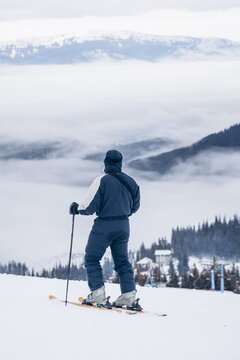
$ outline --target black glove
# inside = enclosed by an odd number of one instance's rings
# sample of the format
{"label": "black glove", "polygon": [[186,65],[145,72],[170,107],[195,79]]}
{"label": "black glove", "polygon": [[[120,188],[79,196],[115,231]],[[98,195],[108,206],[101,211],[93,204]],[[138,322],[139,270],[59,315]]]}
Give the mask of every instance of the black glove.
{"label": "black glove", "polygon": [[73,202],[70,206],[69,210],[69,214],[73,215],[77,215],[79,214],[78,210],[79,204],[75,202]]}

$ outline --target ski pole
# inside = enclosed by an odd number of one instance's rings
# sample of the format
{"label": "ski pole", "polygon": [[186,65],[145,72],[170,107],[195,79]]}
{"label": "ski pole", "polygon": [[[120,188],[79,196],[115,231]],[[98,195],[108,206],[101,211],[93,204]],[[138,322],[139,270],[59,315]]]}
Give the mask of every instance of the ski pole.
{"label": "ski pole", "polygon": [[70,269],[71,264],[72,248],[73,240],[74,226],[74,222],[75,214],[73,214],[72,221],[72,227],[71,238],[70,249],[69,258],[68,269],[67,280],[66,295],[65,302],[65,306],[67,305],[68,289],[69,285]]}

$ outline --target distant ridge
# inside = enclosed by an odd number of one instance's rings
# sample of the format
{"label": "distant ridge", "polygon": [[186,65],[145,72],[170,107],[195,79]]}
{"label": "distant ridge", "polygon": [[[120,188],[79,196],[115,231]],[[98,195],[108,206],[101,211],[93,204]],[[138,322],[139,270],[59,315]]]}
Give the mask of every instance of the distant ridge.
{"label": "distant ridge", "polygon": [[139,170],[146,171],[154,171],[159,173],[163,175],[179,164],[183,163],[207,150],[227,150],[229,149],[240,150],[240,124],[236,124],[228,129],[226,129],[218,133],[211,134],[208,136],[203,138],[199,141],[187,147],[177,148],[177,149],[154,156],[148,157],[141,159],[137,159],[129,162],[129,166]]}
{"label": "distant ridge", "polygon": [[178,59],[188,59],[190,60],[216,58],[235,58],[240,56],[240,44],[229,40],[216,38],[198,38],[179,36],[163,36],[129,32],[119,32],[121,33],[98,34],[93,33],[85,36],[66,35],[62,35],[46,38],[33,38],[33,39],[4,42],[0,42],[0,64],[13,64],[17,65],[40,64],[72,64],[80,62],[89,62],[106,59],[111,59],[120,61],[125,60],[133,60],[156,61],[167,58]]}

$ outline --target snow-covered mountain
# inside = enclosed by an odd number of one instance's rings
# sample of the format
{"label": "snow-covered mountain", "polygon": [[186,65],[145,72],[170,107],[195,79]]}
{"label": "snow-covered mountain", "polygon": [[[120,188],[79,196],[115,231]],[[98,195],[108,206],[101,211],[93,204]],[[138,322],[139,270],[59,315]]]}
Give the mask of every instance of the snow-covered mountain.
{"label": "snow-covered mountain", "polygon": [[133,60],[155,61],[166,58],[181,59],[207,59],[212,57],[216,58],[235,58],[240,56],[240,44],[229,40],[216,38],[198,38],[179,36],[163,36],[138,33],[124,32],[119,33],[103,34],[91,34],[86,36],[60,35],[56,37],[42,38],[36,38],[25,40],[19,40],[15,42],[4,42],[0,43],[0,64],[69,64],[81,62],[89,62],[97,60],[109,59],[120,60]]}

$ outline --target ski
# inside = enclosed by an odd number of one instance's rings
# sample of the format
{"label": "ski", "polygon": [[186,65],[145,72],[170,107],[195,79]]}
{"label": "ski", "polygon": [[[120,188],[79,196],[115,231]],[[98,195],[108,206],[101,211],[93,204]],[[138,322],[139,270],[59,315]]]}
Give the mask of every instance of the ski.
{"label": "ski", "polygon": [[[138,313],[139,312],[127,310],[120,308],[108,308],[103,306],[99,306],[94,304],[95,305],[89,305],[83,304],[80,302],[67,301],[67,304],[69,304],[86,308],[90,308],[98,310],[110,311],[114,311],[118,313],[125,313],[128,315],[134,315]],[[61,301],[59,302],[65,303],[65,300],[59,299],[52,295],[49,295],[49,299],[52,300]],[[84,299],[82,298],[81,298],[82,300]]]}
{"label": "ski", "polygon": [[[139,311],[121,307],[114,307],[113,305],[111,309],[103,308],[104,309],[124,312],[128,314],[128,315],[135,314],[147,314],[156,316],[160,317],[164,317],[168,315],[165,313],[159,313],[151,312],[143,310]],[[81,304],[84,299],[83,297],[79,297],[78,300],[80,304]],[[97,305],[85,305],[91,307]]]}
{"label": "ski", "polygon": [[[110,311],[114,311],[115,312],[129,315],[146,314],[153,315],[159,317],[165,317],[168,315],[165,313],[159,313],[151,312],[143,310],[140,311],[132,310],[126,308],[114,307],[110,308],[102,306],[99,306],[95,304],[92,305],[82,304],[82,302],[84,299],[83,297],[79,297],[78,300],[78,302],[68,301],[67,300],[67,304],[69,304],[85,308],[90,308],[98,310]],[[49,299],[51,300],[55,300],[60,302],[65,303],[65,300],[59,299],[53,295],[49,295]]]}
{"label": "ski", "polygon": [[[100,308],[103,308],[103,309],[116,311],[120,313],[125,313],[129,315],[133,315],[141,313],[143,313],[143,311],[139,311],[131,309],[130,309],[119,307],[110,306],[112,307],[110,308],[104,306],[102,307],[100,305]],[[89,306],[90,308],[92,307],[96,307],[98,308],[99,306],[95,304],[93,305],[88,305],[82,304],[82,302],[84,299],[83,297],[79,297],[78,300],[83,306]]]}

